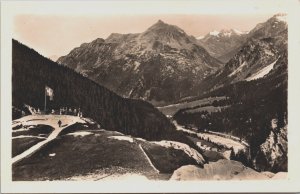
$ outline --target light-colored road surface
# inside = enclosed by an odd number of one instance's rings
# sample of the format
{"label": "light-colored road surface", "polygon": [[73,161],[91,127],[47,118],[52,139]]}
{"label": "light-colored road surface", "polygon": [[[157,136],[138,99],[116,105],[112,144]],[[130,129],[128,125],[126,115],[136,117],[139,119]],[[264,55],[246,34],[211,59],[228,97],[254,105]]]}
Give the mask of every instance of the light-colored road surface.
{"label": "light-colored road surface", "polygon": [[[25,158],[30,156],[40,149],[48,143],[55,139],[59,134],[62,131],[67,127],[76,123],[86,123],[85,121],[80,118],[75,116],[65,115],[29,115],[13,121],[13,127],[22,124],[23,126],[43,124],[48,125],[54,128],[53,132],[43,141],[40,142],[31,147],[22,153],[12,158],[12,164],[13,164]],[[58,121],[60,120],[62,121],[62,125],[60,128],[58,125]]]}

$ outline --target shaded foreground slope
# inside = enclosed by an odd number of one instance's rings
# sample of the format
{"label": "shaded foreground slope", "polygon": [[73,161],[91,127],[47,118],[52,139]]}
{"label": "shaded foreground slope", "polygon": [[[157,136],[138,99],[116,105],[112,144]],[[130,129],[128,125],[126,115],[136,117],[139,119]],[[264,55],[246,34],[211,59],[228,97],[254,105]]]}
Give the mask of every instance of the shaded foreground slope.
{"label": "shaded foreground slope", "polygon": [[[166,147],[162,142],[150,141],[140,138],[134,138],[130,136],[126,136],[119,132],[101,129],[98,124],[89,119],[66,115],[30,115],[14,121],[13,126],[20,126],[13,129],[13,150],[20,150],[25,148],[26,152],[30,150],[29,146],[21,144],[17,140],[24,140],[29,142],[32,140],[39,139],[44,131],[43,128],[39,128],[41,119],[46,126],[58,127],[56,123],[60,118],[66,125],[56,137],[42,146],[35,152],[26,156],[21,160],[12,164],[12,173],[14,181],[50,180],[95,180],[129,178],[156,179],[168,179],[173,171],[183,165],[196,165],[200,168],[205,162],[200,154],[185,144],[174,142],[174,147]],[[36,133],[33,135],[27,128],[35,129]],[[25,135],[19,135],[21,131]],[[191,152],[196,155],[190,155]],[[76,123],[72,122],[76,119]],[[175,145],[183,145],[179,147]]]}

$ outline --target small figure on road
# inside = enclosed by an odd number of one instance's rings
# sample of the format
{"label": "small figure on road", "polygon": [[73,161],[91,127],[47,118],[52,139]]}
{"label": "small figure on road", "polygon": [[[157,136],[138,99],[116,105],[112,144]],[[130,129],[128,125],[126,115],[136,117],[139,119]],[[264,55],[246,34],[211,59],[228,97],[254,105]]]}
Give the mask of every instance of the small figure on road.
{"label": "small figure on road", "polygon": [[61,127],[62,122],[61,121],[60,119],[58,122],[59,127]]}

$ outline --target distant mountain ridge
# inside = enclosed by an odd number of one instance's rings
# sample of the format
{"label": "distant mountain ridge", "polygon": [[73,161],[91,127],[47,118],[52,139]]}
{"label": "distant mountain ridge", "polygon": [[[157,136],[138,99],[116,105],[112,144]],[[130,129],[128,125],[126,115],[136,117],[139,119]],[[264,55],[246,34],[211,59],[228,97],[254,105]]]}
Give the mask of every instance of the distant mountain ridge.
{"label": "distant mountain ridge", "polygon": [[250,38],[254,38],[259,39],[263,37],[273,37],[278,35],[281,31],[285,29],[287,24],[287,15],[283,13],[278,13],[280,14],[276,14],[265,22],[257,24],[252,30],[248,31],[242,31],[235,29],[224,29],[220,31],[215,30],[211,32],[204,36],[198,37],[198,43],[202,46],[208,51],[210,55],[225,63],[229,61],[235,54],[237,54],[240,49]]}
{"label": "distant mountain ridge", "polygon": [[202,46],[214,57],[225,63],[229,61],[231,57],[233,57],[236,52],[237,52],[239,48],[245,41],[247,37],[248,32],[241,31],[234,29],[224,29],[220,31],[213,31],[202,37],[198,38],[198,43]]}
{"label": "distant mountain ridge", "polygon": [[78,72],[103,85],[123,96],[133,98],[141,98],[150,101],[154,104],[169,102],[182,98],[192,86],[199,82],[212,72],[222,67],[222,63],[209,55],[207,51],[197,43],[195,38],[186,34],[183,30],[176,26],[167,24],[160,20],[142,33],[130,34],[119,34],[113,33],[106,39],[97,39],[89,43],[84,43],[80,47],[73,49],[67,56],[59,57],[58,62],[74,69]]}
{"label": "distant mountain ridge", "polygon": [[[207,77],[200,85],[201,91],[213,90],[217,88],[224,87],[222,86],[242,81],[249,81],[271,75],[276,71],[278,75],[285,74],[286,70],[282,71],[281,66],[287,66],[288,33],[286,20],[278,19],[278,15],[275,15],[263,23],[259,24],[247,34],[247,38],[236,54],[226,63],[223,69],[221,69]],[[279,16],[283,17],[282,14]]]}

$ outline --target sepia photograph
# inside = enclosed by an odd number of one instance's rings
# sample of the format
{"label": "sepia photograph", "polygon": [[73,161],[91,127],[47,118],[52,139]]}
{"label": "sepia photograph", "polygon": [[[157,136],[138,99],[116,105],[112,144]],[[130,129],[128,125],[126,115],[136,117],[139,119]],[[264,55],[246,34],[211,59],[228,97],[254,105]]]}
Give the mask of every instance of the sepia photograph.
{"label": "sepia photograph", "polygon": [[[20,184],[71,183],[77,186],[92,181],[95,185],[108,182],[121,183],[158,183],[162,185],[191,183],[195,186],[204,182],[215,185],[208,190],[217,190],[218,182],[228,184],[238,181],[242,184],[251,181],[277,186],[299,180],[299,168],[294,168],[290,158],[300,157],[294,152],[299,144],[294,123],[297,113],[290,110],[290,95],[300,87],[288,89],[296,85],[292,70],[295,50],[290,53],[295,27],[289,28],[294,22],[297,9],[293,9],[294,4],[299,6],[300,1],[234,1],[203,1],[86,1],[48,1],[40,2],[20,1],[4,2],[1,7],[1,58],[1,184],[18,185],[5,191],[24,192]],[[98,187],[98,191],[115,191]],[[181,191],[190,189],[182,186]],[[290,143],[290,138],[297,143]]]}

